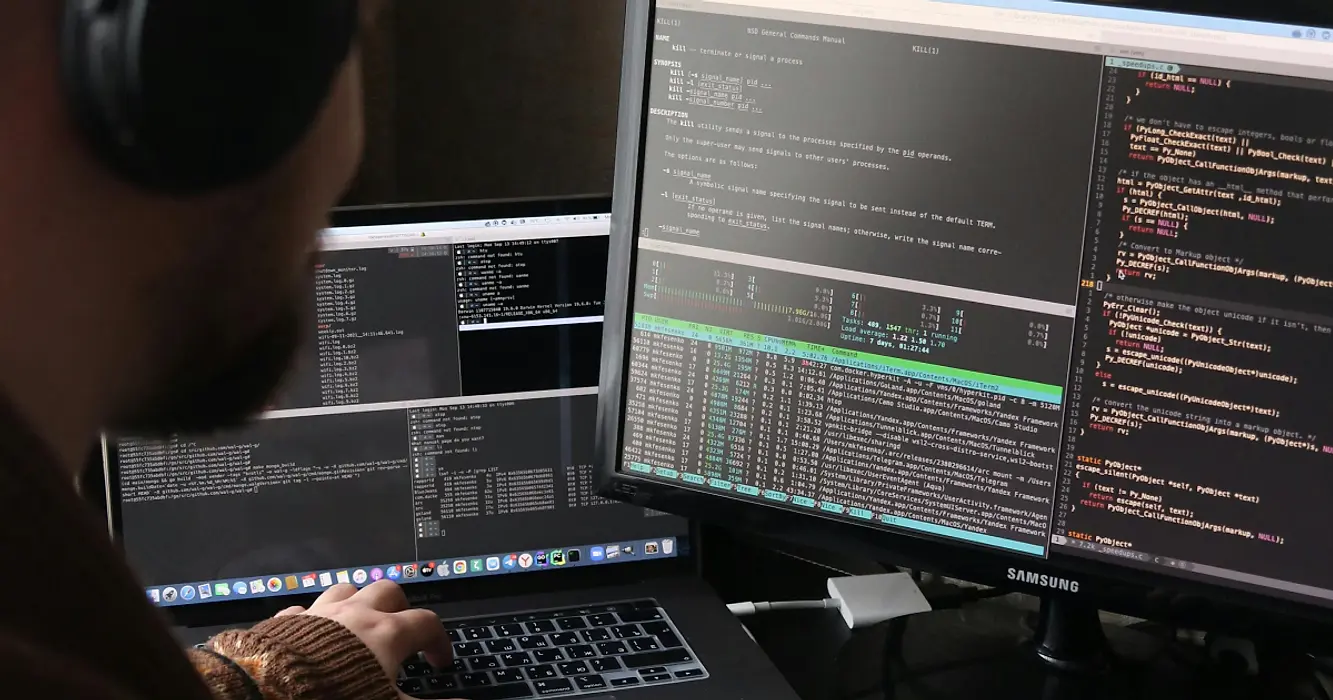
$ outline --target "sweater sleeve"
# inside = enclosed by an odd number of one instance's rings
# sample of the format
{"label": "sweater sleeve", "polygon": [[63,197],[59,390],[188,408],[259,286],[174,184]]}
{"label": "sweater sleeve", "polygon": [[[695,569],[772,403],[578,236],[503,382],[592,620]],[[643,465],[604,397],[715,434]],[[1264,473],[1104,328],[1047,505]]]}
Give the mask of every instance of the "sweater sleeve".
{"label": "sweater sleeve", "polygon": [[346,628],[330,619],[301,614],[273,618],[246,630],[229,631],[217,635],[201,648],[190,650],[191,659],[217,700],[399,700],[397,690],[369,649]]}

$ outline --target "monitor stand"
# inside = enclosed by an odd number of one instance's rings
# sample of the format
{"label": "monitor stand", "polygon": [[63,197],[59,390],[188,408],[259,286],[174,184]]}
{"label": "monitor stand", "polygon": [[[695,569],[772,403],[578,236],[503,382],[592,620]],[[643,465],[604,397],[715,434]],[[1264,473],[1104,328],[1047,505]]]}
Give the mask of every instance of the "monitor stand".
{"label": "monitor stand", "polygon": [[1111,651],[1098,610],[1061,598],[1045,598],[1040,601],[1037,626],[1033,639],[1036,654],[1039,659],[1057,671],[1075,674],[1096,674],[1106,670],[1111,660]]}

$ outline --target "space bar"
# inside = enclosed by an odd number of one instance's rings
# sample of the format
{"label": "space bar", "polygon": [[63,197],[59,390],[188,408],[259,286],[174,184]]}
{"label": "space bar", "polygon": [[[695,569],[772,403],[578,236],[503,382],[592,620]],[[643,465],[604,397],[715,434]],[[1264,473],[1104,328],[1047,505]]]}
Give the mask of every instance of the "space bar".
{"label": "space bar", "polygon": [[650,652],[629,655],[620,657],[622,662],[629,668],[638,668],[654,666],[661,666],[685,662],[693,660],[692,656],[683,649],[671,649],[667,650]]}
{"label": "space bar", "polygon": [[[500,685],[463,689],[464,690],[442,692],[436,697],[445,698],[457,698],[469,700],[510,700],[531,697],[533,692],[527,683],[509,683]],[[427,697],[421,695],[417,695],[413,697]]]}

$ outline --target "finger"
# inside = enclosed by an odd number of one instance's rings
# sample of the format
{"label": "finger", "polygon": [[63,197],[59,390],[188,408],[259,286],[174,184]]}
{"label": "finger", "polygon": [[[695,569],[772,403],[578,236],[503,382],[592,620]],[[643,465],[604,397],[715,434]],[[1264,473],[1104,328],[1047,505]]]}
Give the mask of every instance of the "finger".
{"label": "finger", "polygon": [[284,616],[301,614],[306,612],[306,608],[299,606],[291,606],[277,613],[274,617],[282,617]]}
{"label": "finger", "polygon": [[353,596],[357,591],[356,587],[351,584],[338,584],[322,593],[312,606],[343,601]]}
{"label": "finger", "polygon": [[389,579],[383,579],[362,589],[356,593],[355,599],[359,601],[364,600],[374,609],[383,612],[394,613],[408,609],[409,604],[406,596],[399,585]]}
{"label": "finger", "polygon": [[423,653],[427,661],[437,668],[449,667],[452,663],[452,647],[445,629],[438,616],[429,610],[419,609],[410,609],[391,614],[395,624],[395,644],[401,644],[401,655],[403,659],[419,651]]}

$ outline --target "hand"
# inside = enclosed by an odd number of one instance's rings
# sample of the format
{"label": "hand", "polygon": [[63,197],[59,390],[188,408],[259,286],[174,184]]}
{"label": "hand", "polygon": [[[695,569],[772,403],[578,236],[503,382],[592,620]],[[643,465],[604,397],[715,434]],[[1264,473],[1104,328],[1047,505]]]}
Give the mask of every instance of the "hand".
{"label": "hand", "polygon": [[390,678],[396,680],[401,664],[418,651],[424,652],[427,661],[437,667],[449,667],[452,663],[452,647],[442,623],[434,613],[421,609],[409,609],[408,601],[398,584],[386,579],[374,583],[359,591],[351,584],[339,584],[325,591],[309,608],[293,607],[282,611],[277,615],[303,614],[319,616],[338,622],[355,634],[370,650]]}

